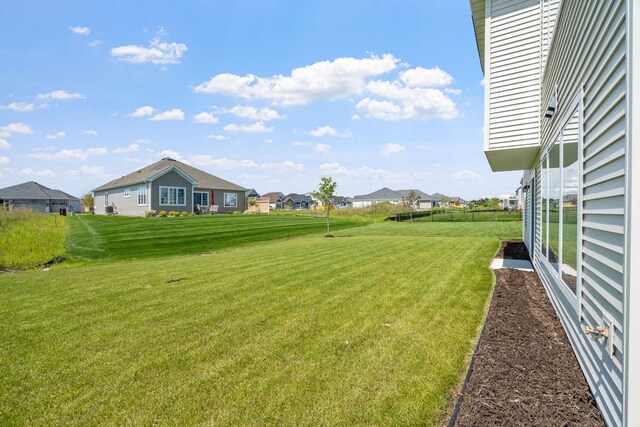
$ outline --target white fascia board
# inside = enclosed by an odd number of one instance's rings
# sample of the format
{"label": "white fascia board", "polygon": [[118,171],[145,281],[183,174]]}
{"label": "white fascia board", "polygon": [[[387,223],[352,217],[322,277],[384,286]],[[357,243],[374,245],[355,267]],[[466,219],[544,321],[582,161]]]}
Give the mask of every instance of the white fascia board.
{"label": "white fascia board", "polygon": [[633,256],[636,260],[640,252],[640,189],[640,40],[640,4],[634,1],[627,1],[627,8],[627,116],[627,131],[625,189],[626,198],[625,233],[625,251],[624,314],[624,350],[623,385],[623,426],[640,426],[640,355],[640,263],[631,261]]}
{"label": "white fascia board", "polygon": [[172,171],[174,171],[180,175],[192,184],[195,185],[199,183],[193,178],[185,172],[183,171],[178,167],[174,165],[166,169],[151,177],[147,179],[148,183]]}

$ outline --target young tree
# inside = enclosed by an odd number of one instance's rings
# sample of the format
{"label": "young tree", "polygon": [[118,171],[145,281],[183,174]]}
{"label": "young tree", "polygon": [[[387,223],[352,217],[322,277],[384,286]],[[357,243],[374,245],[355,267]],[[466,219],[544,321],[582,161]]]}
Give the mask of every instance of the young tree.
{"label": "young tree", "polygon": [[333,200],[335,196],[335,192],[337,185],[337,183],[333,181],[331,177],[323,177],[320,182],[318,190],[313,192],[313,196],[322,201],[323,207],[326,213],[327,233],[325,237],[333,237],[330,233],[330,210],[333,209]]}
{"label": "young tree", "polygon": [[94,199],[93,194],[89,192],[82,196],[81,201],[83,206],[89,208],[90,211],[93,211],[94,205]]}
{"label": "young tree", "polygon": [[412,190],[407,194],[407,195],[404,201],[409,211],[410,215],[410,222],[412,222],[412,214],[413,210],[419,199],[416,193]]}

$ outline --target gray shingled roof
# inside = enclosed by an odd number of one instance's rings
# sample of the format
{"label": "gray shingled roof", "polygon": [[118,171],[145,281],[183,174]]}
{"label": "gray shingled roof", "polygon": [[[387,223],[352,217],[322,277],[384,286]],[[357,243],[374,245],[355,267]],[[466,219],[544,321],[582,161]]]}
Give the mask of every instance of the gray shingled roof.
{"label": "gray shingled roof", "polygon": [[281,202],[284,198],[284,194],[280,192],[270,192],[262,195],[263,198],[268,198],[271,204],[272,203],[276,203],[280,198]]}
{"label": "gray shingled roof", "polygon": [[245,188],[198,169],[176,160],[169,158],[164,158],[157,162],[114,180],[94,189],[93,191],[100,191],[132,185],[146,182],[150,178],[173,166],[177,167],[198,182],[195,187],[207,189],[213,189],[245,191]]}
{"label": "gray shingled roof", "polygon": [[402,195],[395,191],[385,187],[369,194],[363,195],[358,195],[354,196],[353,200],[363,201],[385,201],[400,200],[402,199]]}
{"label": "gray shingled roof", "polygon": [[28,182],[0,189],[0,199],[18,199],[41,200],[79,200],[78,198],[62,191],[61,190],[51,189],[33,181]]}
{"label": "gray shingled roof", "polygon": [[432,200],[432,196],[420,190],[416,189],[408,189],[406,190],[396,190],[396,192],[400,194],[405,199],[412,190],[415,193],[419,200]]}

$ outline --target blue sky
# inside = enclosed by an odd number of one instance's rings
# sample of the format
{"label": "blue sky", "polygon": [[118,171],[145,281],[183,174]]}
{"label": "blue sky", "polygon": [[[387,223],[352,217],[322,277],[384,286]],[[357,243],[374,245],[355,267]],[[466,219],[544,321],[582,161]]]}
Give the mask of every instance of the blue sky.
{"label": "blue sky", "polygon": [[228,1],[134,2],[124,1],[40,2],[2,0],[0,14],[4,17],[0,32],[0,182],[0,188],[30,180],[80,195],[103,183],[165,157],[173,157],[238,184],[264,191],[307,192],[316,188],[321,176],[333,176],[342,195],[364,194],[385,186],[395,189],[415,188],[469,199],[514,192],[521,173],[492,173],[482,152],[483,87],[468,1]]}

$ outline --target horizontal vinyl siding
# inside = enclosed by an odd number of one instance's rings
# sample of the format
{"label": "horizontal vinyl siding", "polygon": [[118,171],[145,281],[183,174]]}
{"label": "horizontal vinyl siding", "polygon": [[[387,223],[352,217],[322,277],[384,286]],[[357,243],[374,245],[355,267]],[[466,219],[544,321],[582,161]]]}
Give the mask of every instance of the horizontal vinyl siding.
{"label": "horizontal vinyl siding", "polygon": [[539,144],[540,76],[540,7],[539,0],[492,0],[491,5],[490,40],[488,122],[488,145],[485,149],[502,149]]}
{"label": "horizontal vinyl siding", "polygon": [[[622,421],[622,398],[624,355],[624,332],[623,291],[625,260],[624,246],[625,232],[625,183],[627,106],[626,1],[587,2],[577,1],[563,1],[544,71],[542,90],[542,106],[546,104],[558,88],[558,110],[552,120],[543,120],[540,127],[542,144],[548,147],[562,122],[556,119],[566,116],[572,100],[584,88],[583,102],[582,189],[582,230],[578,230],[582,242],[581,264],[582,283],[578,286],[580,306],[576,314],[575,301],[567,300],[556,275],[546,270],[546,264],[541,261],[536,263],[577,354],[586,376],[606,420],[609,425],[620,425]],[[582,331],[583,326],[595,327],[602,324],[603,313],[607,313],[614,321],[614,354],[611,358],[606,352],[604,342],[589,340]],[[540,248],[539,232],[536,237],[536,249]]]}

